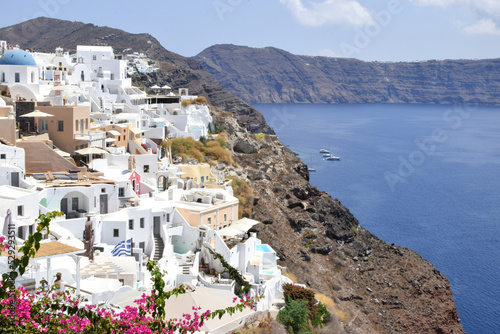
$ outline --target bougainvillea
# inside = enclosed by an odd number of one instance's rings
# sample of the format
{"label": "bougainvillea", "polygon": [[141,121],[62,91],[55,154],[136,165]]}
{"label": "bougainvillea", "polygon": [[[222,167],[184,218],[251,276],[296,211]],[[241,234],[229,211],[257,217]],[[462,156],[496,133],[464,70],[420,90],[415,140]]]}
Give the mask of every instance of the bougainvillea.
{"label": "bougainvillea", "polygon": [[[149,295],[143,294],[141,298],[134,301],[135,306],[127,306],[124,310],[118,311],[84,303],[82,298],[65,291],[59,293],[52,290],[31,293],[21,286],[16,288],[13,283],[15,279],[23,274],[29,263],[29,259],[34,257],[39,248],[43,230],[48,233],[50,220],[61,214],[55,212],[39,216],[39,222],[36,233],[30,235],[13,260],[9,262],[11,272],[3,274],[0,283],[0,332],[5,333],[121,333],[129,334],[134,333],[190,333],[199,331],[204,321],[242,310],[247,307],[253,307],[256,298],[252,299],[247,295],[233,300],[235,305],[227,308],[213,311],[194,308],[191,314],[184,314],[181,319],[169,319],[164,310],[165,300],[175,295],[185,293],[185,289],[182,285],[167,292],[164,290],[163,275],[153,262],[148,263],[147,269],[151,272],[153,289]],[[9,244],[4,244],[6,238],[0,237],[0,249],[5,250],[10,249]]]}

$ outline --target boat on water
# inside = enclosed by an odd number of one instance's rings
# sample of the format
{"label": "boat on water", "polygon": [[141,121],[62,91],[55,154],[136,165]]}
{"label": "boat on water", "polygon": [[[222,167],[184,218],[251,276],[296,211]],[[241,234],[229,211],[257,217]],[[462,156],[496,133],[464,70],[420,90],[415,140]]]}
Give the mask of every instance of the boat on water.
{"label": "boat on water", "polygon": [[323,153],[328,153],[326,154],[330,153],[330,151],[325,149],[320,149],[320,151],[318,152]]}
{"label": "boat on water", "polygon": [[335,155],[331,155],[327,157],[326,156],[325,160],[341,160],[341,157],[333,156]]}
{"label": "boat on water", "polygon": [[321,157],[328,157],[332,155],[329,153],[325,153],[321,155],[323,156]]}
{"label": "boat on water", "polygon": [[310,172],[316,172],[316,169],[312,168],[309,167],[308,170]]}

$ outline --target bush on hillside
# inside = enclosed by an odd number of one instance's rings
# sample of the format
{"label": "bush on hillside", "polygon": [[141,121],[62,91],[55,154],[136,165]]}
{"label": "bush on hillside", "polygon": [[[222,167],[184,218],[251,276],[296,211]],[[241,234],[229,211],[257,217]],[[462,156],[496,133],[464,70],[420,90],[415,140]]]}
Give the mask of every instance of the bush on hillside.
{"label": "bush on hillside", "polygon": [[248,184],[244,181],[235,176],[232,176],[227,178],[232,180],[232,186],[234,195],[239,201],[239,207],[238,214],[239,218],[246,217],[251,218],[252,214],[252,204],[254,195],[253,191]]}
{"label": "bush on hillside", "polygon": [[277,320],[285,326],[292,333],[304,333],[309,332],[308,319],[308,310],[306,304],[308,303],[305,301],[299,301],[293,300],[287,304],[287,306],[279,311],[277,318]]}

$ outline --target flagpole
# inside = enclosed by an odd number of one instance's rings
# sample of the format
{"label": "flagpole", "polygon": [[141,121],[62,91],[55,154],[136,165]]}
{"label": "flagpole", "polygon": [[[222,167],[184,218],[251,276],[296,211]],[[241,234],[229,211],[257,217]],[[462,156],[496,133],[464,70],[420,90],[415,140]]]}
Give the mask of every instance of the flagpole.
{"label": "flagpole", "polygon": [[131,245],[130,243],[131,246],[130,251],[130,255],[133,256],[133,238],[131,238]]}

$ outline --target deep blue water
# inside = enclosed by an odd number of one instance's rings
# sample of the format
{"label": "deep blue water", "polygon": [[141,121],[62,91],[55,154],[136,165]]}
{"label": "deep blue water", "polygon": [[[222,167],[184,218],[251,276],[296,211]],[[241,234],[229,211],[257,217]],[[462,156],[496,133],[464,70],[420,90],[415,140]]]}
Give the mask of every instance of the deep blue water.
{"label": "deep blue water", "polygon": [[[387,242],[411,248],[435,265],[450,281],[453,294],[463,326],[467,333],[500,333],[500,108],[455,106],[367,104],[360,105],[292,104],[255,104],[256,108],[262,112],[283,143],[300,155],[304,162],[318,171],[310,173],[311,183],[341,201],[367,229]],[[320,148],[330,149],[333,154],[342,157],[342,161],[324,161],[319,153]]]}

